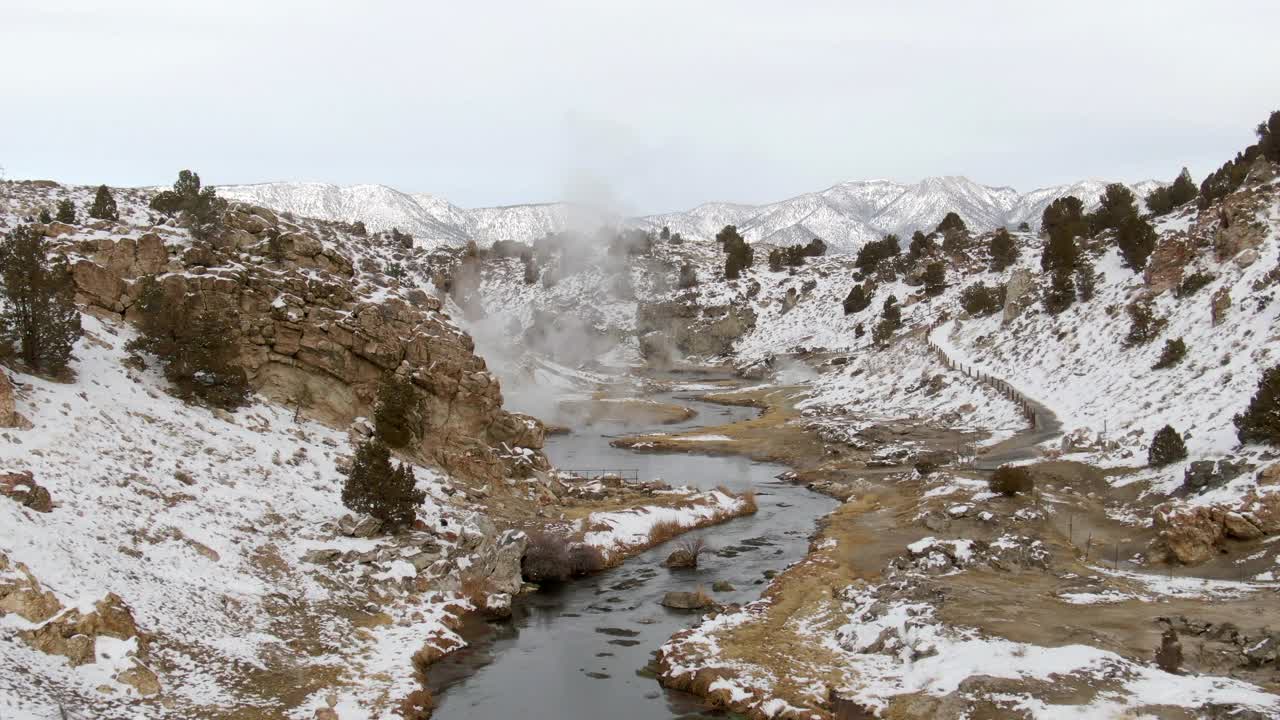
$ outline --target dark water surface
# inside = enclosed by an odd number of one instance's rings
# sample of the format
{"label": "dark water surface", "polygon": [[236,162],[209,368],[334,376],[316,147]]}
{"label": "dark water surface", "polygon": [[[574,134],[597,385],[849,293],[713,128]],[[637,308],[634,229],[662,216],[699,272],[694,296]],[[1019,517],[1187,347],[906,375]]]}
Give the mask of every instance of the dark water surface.
{"label": "dark water surface", "polygon": [[[626,561],[621,567],[520,599],[510,621],[476,624],[466,632],[470,646],[435,663],[428,672],[438,704],[435,719],[628,720],[724,716],[703,707],[696,696],[663,689],[645,670],[655,650],[676,632],[697,622],[700,614],[670,610],[658,604],[666,591],[710,590],[714,582],[727,579],[736,590],[711,594],[721,603],[745,603],[760,597],[767,571],[778,571],[804,556],[816,520],[836,507],[833,500],[773,479],[787,468],[740,458],[637,453],[608,446],[611,436],[646,430],[599,423],[571,434],[549,438],[546,451],[554,465],[565,468],[638,468],[642,479],[661,478],[672,484],[710,488],[723,484],[735,490],[754,487],[760,512],[688,535],[702,535],[711,548],[696,571],[670,571],[659,565],[672,550],[670,542]],[[676,401],[696,409],[700,415],[686,423],[661,427],[661,431],[720,424],[755,415],[756,411],[681,399]]]}

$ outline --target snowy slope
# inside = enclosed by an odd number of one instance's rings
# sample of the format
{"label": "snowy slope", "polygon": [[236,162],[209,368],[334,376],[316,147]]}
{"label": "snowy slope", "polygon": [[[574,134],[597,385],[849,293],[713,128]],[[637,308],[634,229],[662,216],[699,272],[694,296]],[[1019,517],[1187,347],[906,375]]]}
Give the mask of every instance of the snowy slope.
{"label": "snowy slope", "polygon": [[[1011,188],[986,186],[961,176],[931,177],[910,185],[882,179],[842,183],[823,190],[764,205],[706,203],[688,211],[629,218],[579,205],[555,203],[464,209],[428,193],[407,194],[381,185],[340,186],[318,183],[270,183],[219,187],[221,195],[304,216],[337,221],[363,220],[371,230],[387,230],[394,227],[410,232],[429,245],[460,245],[471,239],[484,247],[502,239],[529,242],[550,233],[571,229],[589,230],[602,225],[634,226],[656,231],[664,227],[691,240],[710,240],[726,225],[736,225],[748,241],[776,244],[804,243],[816,236],[824,239],[833,252],[854,252],[865,243],[891,232],[908,237],[916,229],[931,231],[948,212],[956,211],[974,231],[982,232],[1026,222],[1035,229],[1044,208],[1055,198],[1073,194],[1092,207],[1108,182],[1094,179],[1020,193]],[[1130,186],[1140,198],[1161,183],[1145,181]]]}

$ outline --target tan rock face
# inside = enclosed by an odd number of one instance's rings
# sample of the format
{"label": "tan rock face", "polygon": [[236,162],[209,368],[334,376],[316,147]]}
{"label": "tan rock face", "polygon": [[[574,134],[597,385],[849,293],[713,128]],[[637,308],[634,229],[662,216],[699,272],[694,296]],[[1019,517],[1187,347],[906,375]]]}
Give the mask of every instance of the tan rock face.
{"label": "tan rock face", "polygon": [[1006,298],[1003,310],[1002,323],[1007,324],[1017,318],[1024,306],[1023,300],[1033,285],[1033,278],[1031,273],[1023,268],[1013,270],[1006,286]]}
{"label": "tan rock face", "polygon": [[10,428],[18,426],[14,388],[12,383],[4,372],[0,370],[0,428]]}
{"label": "tan rock face", "polygon": [[1195,247],[1185,236],[1175,235],[1164,240],[1158,244],[1151,256],[1144,274],[1144,281],[1155,295],[1176,287],[1182,279],[1184,269],[1195,255]]}
{"label": "tan rock face", "polygon": [[[361,301],[352,290],[353,262],[305,232],[279,228],[273,214],[256,208],[238,208],[227,215],[228,230],[220,241],[186,248],[180,258],[166,249],[159,235],[92,241],[71,268],[82,303],[127,319],[140,289],[136,279],[165,270],[160,286],[171,303],[191,300],[199,307],[237,318],[241,360],[255,389],[275,402],[304,405],[304,411],[332,424],[347,425],[358,416],[371,416],[378,383],[386,373],[401,373],[412,381],[422,400],[421,454],[455,471],[461,469],[491,480],[529,464],[545,469],[542,425],[535,419],[505,412],[499,382],[474,353],[474,341],[441,314],[439,300],[420,295],[414,305],[394,296],[378,303]],[[277,232],[287,252],[285,261],[254,263],[270,234]],[[245,246],[256,248],[243,255],[238,251]]]}
{"label": "tan rock face", "polygon": [[1251,540],[1280,531],[1280,493],[1260,493],[1250,492],[1237,506],[1231,507],[1220,505],[1186,507],[1169,504],[1157,508],[1154,516],[1155,526],[1158,531],[1157,543],[1183,564],[1194,565],[1207,561],[1228,540]]}
{"label": "tan rock face", "polygon": [[1213,295],[1211,299],[1211,317],[1213,326],[1217,326],[1224,322],[1231,305],[1231,297],[1226,287],[1220,287]]}
{"label": "tan rock face", "polygon": [[34,511],[44,513],[51,512],[53,507],[52,498],[47,489],[39,485],[30,470],[17,473],[7,474],[0,474],[0,494]]}

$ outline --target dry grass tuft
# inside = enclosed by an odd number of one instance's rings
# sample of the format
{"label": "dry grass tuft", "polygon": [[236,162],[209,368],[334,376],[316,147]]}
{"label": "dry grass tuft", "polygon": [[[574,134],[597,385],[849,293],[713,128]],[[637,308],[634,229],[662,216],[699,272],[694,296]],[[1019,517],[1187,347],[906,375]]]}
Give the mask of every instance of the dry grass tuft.
{"label": "dry grass tuft", "polygon": [[753,489],[749,489],[738,495],[739,499],[743,502],[748,514],[755,514],[758,510],[755,491]]}
{"label": "dry grass tuft", "polygon": [[673,521],[667,520],[656,522],[649,531],[649,539],[650,543],[655,545],[671,539],[685,532],[685,528]]}

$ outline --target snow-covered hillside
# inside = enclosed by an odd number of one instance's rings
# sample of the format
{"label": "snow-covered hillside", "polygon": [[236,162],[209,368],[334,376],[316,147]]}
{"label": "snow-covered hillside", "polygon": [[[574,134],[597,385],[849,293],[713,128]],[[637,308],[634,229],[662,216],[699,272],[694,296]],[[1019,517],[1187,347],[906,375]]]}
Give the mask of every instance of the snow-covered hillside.
{"label": "snow-covered hillside", "polygon": [[[990,187],[960,176],[930,177],[912,185],[883,179],[849,182],[766,205],[707,203],[687,211],[626,218],[609,212],[566,203],[554,203],[463,209],[435,195],[405,193],[380,185],[341,186],[319,183],[273,183],[221,186],[218,191],[224,196],[307,217],[346,222],[361,220],[372,230],[388,230],[395,226],[431,245],[460,245],[471,239],[483,247],[500,240],[530,242],[546,234],[571,229],[591,229],[603,224],[659,230],[664,226],[690,240],[710,240],[726,225],[737,225],[747,241],[780,244],[804,243],[817,236],[825,240],[833,252],[853,252],[866,242],[890,233],[906,236],[917,229],[931,231],[948,212],[957,212],[973,230],[982,232],[1026,222],[1035,229],[1045,206],[1058,197],[1073,194],[1092,206],[1108,182],[1089,180],[1020,193],[1010,187]],[[1143,181],[1130,186],[1139,198],[1161,184],[1155,181]]]}

